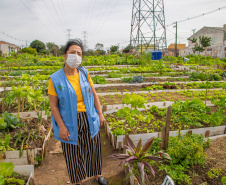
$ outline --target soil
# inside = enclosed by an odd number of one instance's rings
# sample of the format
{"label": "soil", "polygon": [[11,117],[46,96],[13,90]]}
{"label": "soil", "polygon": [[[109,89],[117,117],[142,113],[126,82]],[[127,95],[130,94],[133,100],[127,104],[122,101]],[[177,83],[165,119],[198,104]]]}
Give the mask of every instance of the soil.
{"label": "soil", "polygon": [[[204,167],[200,165],[195,165],[189,169],[188,174],[191,176],[195,174],[195,176],[192,180],[191,184],[194,185],[222,185],[221,181],[221,177],[226,176],[226,146],[225,148],[226,142],[226,137],[222,138],[219,138],[211,142],[211,145],[204,151],[207,157],[206,160]],[[146,185],[161,185],[166,175],[166,172],[160,171],[158,171],[158,167],[157,166],[153,166],[154,172],[155,170],[156,176],[154,177],[150,175],[149,174],[149,178],[151,182]],[[207,172],[209,172],[213,168],[222,170],[221,174],[219,177],[211,179],[212,178],[208,177]],[[182,183],[181,185],[187,185],[186,183]]]}
{"label": "soil", "polygon": [[[14,113],[18,111],[18,107],[17,103],[15,104],[11,104],[11,105],[6,107],[3,112],[3,108],[2,110],[3,106],[2,108],[2,102],[0,102],[0,114],[4,113],[6,111],[10,113]],[[26,104],[24,107],[26,108],[22,109],[24,110],[20,112],[26,112],[31,111],[33,110],[29,109],[29,105]]]}
{"label": "soil", "polygon": [[[29,177],[22,175],[19,174],[14,172],[11,176],[7,177],[9,178],[13,178],[23,180],[24,180],[26,185],[27,182]],[[21,185],[18,183],[13,183],[13,185]],[[12,183],[9,184],[8,182],[6,185],[12,185]]]}
{"label": "soil", "polygon": [[[158,112],[163,112],[164,112],[164,109],[158,109],[160,110],[157,112],[154,112],[152,113],[149,111],[142,111],[140,115],[147,116],[147,113],[150,113],[154,116],[154,120],[150,121],[150,123],[140,121],[136,120],[136,123],[133,125],[135,126],[131,126],[125,121],[120,126],[120,127],[121,127],[125,130],[127,134],[140,134],[150,132],[160,132],[165,123],[166,115],[166,111],[165,111],[165,115],[162,116],[158,115]],[[104,115],[108,123],[111,122],[115,123],[121,120],[126,120],[124,119],[126,118],[119,118],[116,116],[116,113],[115,113]],[[212,126],[209,122],[209,124],[202,123],[200,120],[202,127],[198,127],[193,125],[190,125],[185,128],[185,127],[183,124],[181,130],[193,129],[198,128],[203,128]],[[177,125],[172,122],[170,122],[170,130],[178,130],[178,125]],[[217,108],[215,107],[210,107],[210,109],[211,109],[209,114],[214,113],[212,112],[217,112]],[[111,128],[110,128],[112,132],[117,128],[119,127],[119,125],[120,124],[116,124],[116,125]],[[221,124],[222,125],[226,125],[226,121]],[[225,110],[224,115],[226,115],[226,107]],[[132,117],[135,119],[137,118]],[[162,122],[157,122],[160,121]]]}
{"label": "soil", "polygon": [[[189,98],[185,93],[184,95],[179,92],[165,92],[147,93],[139,93],[136,95],[140,95],[148,100],[148,102],[152,102],[169,101],[175,101],[177,100],[184,101],[187,99],[192,100],[195,96],[194,97],[192,96],[196,93],[200,93],[197,91],[195,91],[190,93]],[[102,105],[109,105],[122,104],[122,101],[124,97],[124,95],[116,94],[117,95],[113,95],[99,96],[100,101]],[[209,90],[207,94],[207,100],[210,100],[210,96],[212,96],[214,95],[214,91]],[[199,95],[195,98],[198,98],[202,100],[205,100],[205,98]],[[220,91],[218,92],[225,92],[225,90]]]}
{"label": "soil", "polygon": [[[35,184],[38,185],[65,185],[70,184],[67,170],[64,157],[62,153],[54,154],[49,152],[57,148],[57,143],[58,143],[52,136],[47,147],[47,152],[46,157],[43,162],[41,166],[35,168]],[[120,160],[116,161],[110,158],[108,158],[108,156],[114,153],[122,153],[122,151],[114,151],[113,147],[110,144],[108,137],[105,135],[103,126],[100,129],[101,136],[102,158],[103,170],[102,168],[103,173],[102,175],[107,178],[109,185],[128,185],[123,181],[124,177],[124,171],[122,167],[118,168],[118,164],[120,163]],[[88,178],[83,181],[83,185],[98,185],[98,184],[95,179],[95,177],[90,177],[92,178]]]}
{"label": "soil", "polygon": [[[29,132],[31,136],[27,143],[24,143],[24,149],[29,148],[41,148],[46,135],[47,135],[51,126],[51,119],[45,120],[43,118],[42,123],[42,124],[46,130],[44,131],[40,130],[40,133],[38,133],[37,128],[38,123],[38,119],[36,118],[31,118],[27,119],[20,119],[20,122],[24,123],[25,126],[22,128],[18,128],[11,130],[10,131],[11,138],[12,138],[10,142],[10,147],[19,150],[22,142],[22,138],[14,147],[15,142],[18,137],[17,135],[20,130],[22,134],[23,133]],[[13,138],[14,136],[16,138]],[[34,138],[31,138],[32,137]]]}
{"label": "soil", "polygon": [[[152,89],[147,89],[147,87],[150,87],[154,85],[155,84],[145,85],[141,85],[143,84],[138,85],[134,85],[132,84],[128,86],[129,85],[121,86],[117,86],[117,84],[114,86],[99,87],[95,88],[96,92],[100,93],[115,92],[122,92],[129,91],[127,92],[138,91],[148,91]],[[190,86],[185,85],[187,84],[182,84],[170,85],[156,84],[159,86],[163,86],[163,89],[202,89],[198,86],[192,87]],[[217,87],[212,87],[215,88]],[[167,82],[166,80],[165,82]],[[210,87],[209,89],[211,89]],[[156,90],[158,90],[157,88]],[[160,90],[162,90],[161,88]]]}
{"label": "soil", "polygon": [[[226,176],[226,148],[225,146],[226,142],[226,138],[219,138],[219,139],[212,141],[210,147],[205,150],[205,154],[207,155],[206,163],[203,168],[202,166],[193,166],[189,171],[190,175],[193,171],[197,176],[192,180],[192,185],[200,185],[204,183],[208,183],[205,185],[219,185],[223,184],[220,181],[223,176]],[[63,154],[52,154],[48,152],[55,149],[57,144],[56,140],[51,136],[47,150],[47,154],[41,166],[35,168],[35,185],[65,185],[70,184],[65,163]],[[122,151],[114,151],[108,140],[107,136],[105,136],[103,127],[100,129],[101,135],[102,154],[103,166],[103,175],[108,179],[109,185],[127,185],[127,183],[123,180],[125,177],[123,169],[117,167],[120,161],[120,160],[116,161],[112,159],[106,157],[114,153],[122,153]],[[158,166],[152,166],[156,174],[155,177],[149,175],[151,182],[147,185],[161,185],[167,173],[163,171],[158,171]],[[207,176],[207,172],[213,168],[218,169],[222,169],[221,175],[217,178],[211,179]],[[83,185],[98,185],[93,176],[83,181]]]}
{"label": "soil", "polygon": [[[186,79],[184,78],[172,78],[174,77],[165,79],[157,78],[151,78],[145,77],[145,81],[143,82],[172,82],[183,81],[181,80],[186,81],[190,81],[187,77]],[[112,81],[107,81],[107,83],[112,83],[110,84],[119,83],[124,83],[120,80],[116,80]]]}

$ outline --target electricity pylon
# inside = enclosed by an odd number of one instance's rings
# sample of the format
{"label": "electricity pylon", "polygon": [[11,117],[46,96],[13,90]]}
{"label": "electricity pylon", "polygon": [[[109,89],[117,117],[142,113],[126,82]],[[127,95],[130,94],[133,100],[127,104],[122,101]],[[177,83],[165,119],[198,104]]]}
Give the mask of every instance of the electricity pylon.
{"label": "electricity pylon", "polygon": [[134,47],[136,51],[137,54],[139,54],[147,50],[147,49],[152,50],[162,50],[166,49],[167,45],[166,40],[165,17],[164,12],[164,1],[162,0],[133,0],[132,20],[131,24],[130,45]]}

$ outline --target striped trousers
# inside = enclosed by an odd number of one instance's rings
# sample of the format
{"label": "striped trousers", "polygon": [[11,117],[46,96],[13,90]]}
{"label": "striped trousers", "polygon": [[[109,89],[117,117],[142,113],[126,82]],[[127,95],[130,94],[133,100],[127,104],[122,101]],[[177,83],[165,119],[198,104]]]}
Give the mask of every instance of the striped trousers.
{"label": "striped trousers", "polygon": [[75,145],[62,142],[61,143],[62,148],[66,163],[69,176],[71,183],[75,183],[84,179],[87,177],[91,177],[95,175],[101,175],[102,173],[102,162],[101,149],[100,132],[91,139],[87,115],[86,116],[86,112],[78,112],[78,145]]}

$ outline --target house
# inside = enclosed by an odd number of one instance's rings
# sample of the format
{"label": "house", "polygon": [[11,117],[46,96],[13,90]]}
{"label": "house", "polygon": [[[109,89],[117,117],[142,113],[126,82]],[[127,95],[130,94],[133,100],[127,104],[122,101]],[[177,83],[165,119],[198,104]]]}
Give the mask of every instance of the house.
{"label": "house", "polygon": [[[194,54],[192,48],[194,48],[195,44],[196,43],[192,43],[190,40],[194,38],[197,38],[197,42],[198,44],[200,43],[199,38],[201,36],[210,37],[211,39],[211,46],[205,48],[205,49],[203,52],[199,53],[200,54],[200,55],[211,56],[214,58],[226,58],[226,24],[222,27],[204,27],[202,28],[187,39],[188,41],[188,46],[184,48],[179,51],[179,55],[185,57],[185,56],[190,54]],[[198,53],[194,53],[197,55]]]}
{"label": "house", "polygon": [[[174,56],[175,56],[175,44],[170,44],[168,47],[166,52],[165,55]],[[187,46],[185,45],[187,44],[177,44],[177,55],[179,55],[179,51]]]}
{"label": "house", "polygon": [[20,50],[21,48],[18,46],[14,44],[9,43],[4,41],[0,41],[0,50],[1,50],[3,54],[5,54],[9,55],[10,52],[15,51],[16,52]]}

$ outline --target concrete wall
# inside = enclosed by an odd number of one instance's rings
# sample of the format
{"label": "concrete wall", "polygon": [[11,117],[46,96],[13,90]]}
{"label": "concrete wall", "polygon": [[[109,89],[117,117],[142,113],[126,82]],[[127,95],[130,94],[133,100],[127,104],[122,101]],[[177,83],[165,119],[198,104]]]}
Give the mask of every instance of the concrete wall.
{"label": "concrete wall", "polygon": [[[206,50],[199,54],[201,54],[202,55],[215,57],[213,58],[225,58],[226,56],[226,40],[225,42],[226,37],[225,33],[226,29],[226,24],[224,27],[225,31],[224,32],[223,28],[218,28],[204,27],[189,38],[197,38],[197,43],[200,43],[199,38],[199,36],[203,36],[210,37],[211,39],[211,46],[205,48],[205,49]],[[189,40],[188,41],[188,47],[185,48],[180,50],[179,55],[184,57],[185,56],[191,54],[193,54],[192,48],[196,45]]]}
{"label": "concrete wall", "polygon": [[13,51],[18,52],[19,48],[15,46],[11,46],[8,44],[0,44],[0,50],[1,50],[3,54],[5,54],[9,55],[9,53]]}

